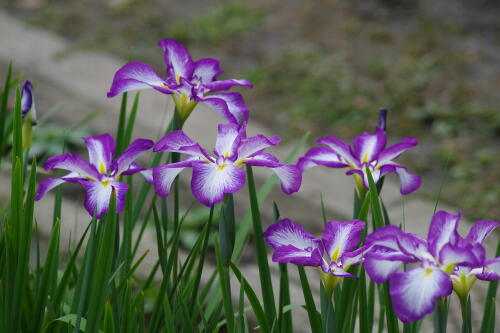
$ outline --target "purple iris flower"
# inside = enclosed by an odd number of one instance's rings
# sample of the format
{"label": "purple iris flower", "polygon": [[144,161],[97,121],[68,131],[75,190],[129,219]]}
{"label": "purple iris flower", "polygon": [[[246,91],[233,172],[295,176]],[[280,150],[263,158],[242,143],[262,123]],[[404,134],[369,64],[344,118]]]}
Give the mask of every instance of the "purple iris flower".
{"label": "purple iris flower", "polygon": [[243,86],[251,88],[252,84],[246,80],[231,79],[225,80],[216,80],[217,76],[223,72],[220,68],[218,60],[209,58],[193,61],[189,52],[181,43],[171,39],[165,39],[158,42],[159,47],[163,50],[166,67],[166,77],[160,77],[151,66],[138,62],[130,62],[116,72],[110,90],[106,96],[113,97],[121,93],[134,90],[152,88],[163,93],[172,95],[174,101],[182,122],[184,122],[195,107],[200,102],[204,102],[217,112],[229,122],[241,124],[248,122],[248,110],[241,95],[235,92],[223,93],[213,93],[220,91],[226,91],[235,86]]}
{"label": "purple iris flower", "polygon": [[189,166],[193,170],[191,182],[191,186],[194,197],[200,202],[208,206],[212,206],[222,201],[225,193],[236,193],[245,184],[245,172],[242,168],[244,164],[254,166],[261,166],[271,168],[280,179],[282,189],[287,195],[299,190],[301,182],[301,173],[297,166],[280,163],[276,157],[263,151],[267,148],[276,145],[281,141],[279,137],[275,136],[268,138],[262,135],[247,137],[244,128],[232,123],[219,125],[217,138],[214,151],[214,157],[208,155],[202,147],[191,139],[181,130],[173,131],[162,138],[154,147],[154,152],[166,151],[182,153],[188,155],[188,158],[180,162],[157,166],[153,170],[153,180],[157,194],[161,196],[168,196],[172,184],[177,175],[185,168]]}
{"label": "purple iris flower", "polygon": [[267,243],[271,245],[274,250],[272,258],[273,262],[288,263],[292,263],[301,266],[310,266],[321,267],[323,281],[326,287],[334,288],[338,283],[342,277],[357,277],[346,271],[350,266],[360,264],[365,247],[356,248],[361,239],[361,232],[365,227],[365,223],[359,220],[355,220],[348,222],[329,221],[326,225],[321,239],[318,238],[306,232],[300,224],[294,223],[288,219],[283,219],[267,228],[263,235]]}
{"label": "purple iris flower", "polygon": [[32,124],[32,125],[36,125],[37,120],[36,119],[36,114],[34,96],[32,91],[33,89],[32,84],[28,79],[24,84],[21,91],[21,108],[22,116],[23,120],[27,115],[29,111],[30,113],[30,117]]}
{"label": "purple iris flower", "polygon": [[303,157],[299,159],[298,165],[303,171],[317,165],[321,165],[333,168],[349,168],[346,174],[350,175],[354,175],[358,188],[363,190],[369,188],[366,172],[366,165],[371,173],[375,183],[388,173],[396,173],[400,181],[400,192],[404,195],[408,194],[418,189],[421,183],[421,178],[407,171],[406,167],[393,161],[405,151],[417,145],[417,139],[410,137],[405,137],[401,142],[386,148],[387,138],[386,134],[382,126],[385,126],[385,112],[381,117],[381,126],[377,126],[375,133],[371,134],[366,132],[359,136],[355,137],[353,146],[349,146],[348,144],[341,140],[331,136],[318,139],[317,142],[326,146],[320,146],[310,149]]}
{"label": "purple iris flower", "polygon": [[120,156],[114,159],[115,147],[115,142],[112,136],[107,134],[96,136],[83,137],[89,152],[89,162],[74,154],[65,154],[54,156],[48,159],[44,166],[45,170],[61,169],[71,171],[61,178],[46,178],[39,186],[35,199],[39,200],[50,190],[64,182],[80,183],[84,188],[86,192],[84,206],[90,215],[99,218],[108,211],[110,198],[112,191],[116,192],[116,206],[117,212],[121,212],[125,204],[125,195],[129,187],[128,185],[119,181],[121,175],[129,175],[146,170],[137,165],[134,161],[141,153],[149,149],[154,145],[153,141],[145,139],[135,139]]}
{"label": "purple iris flower", "polygon": [[[450,295],[453,289],[460,295],[460,288],[472,287],[469,277],[474,274],[476,278],[488,279],[482,272],[487,270],[484,264],[495,266],[484,260],[484,248],[481,244],[484,239],[499,223],[491,221],[478,221],[471,229],[466,238],[462,238],[457,232],[457,228],[460,218],[460,214],[454,215],[444,211],[439,211],[433,216],[426,240],[414,234],[404,232],[396,226],[386,226],[376,230],[367,237],[365,243],[368,249],[364,256],[364,264],[367,273],[374,282],[381,283],[390,280],[390,293],[395,313],[404,322],[419,320],[434,310],[435,303],[438,298]],[[402,264],[417,264],[403,272],[398,272]],[[461,281],[465,278],[469,279],[464,286]]]}

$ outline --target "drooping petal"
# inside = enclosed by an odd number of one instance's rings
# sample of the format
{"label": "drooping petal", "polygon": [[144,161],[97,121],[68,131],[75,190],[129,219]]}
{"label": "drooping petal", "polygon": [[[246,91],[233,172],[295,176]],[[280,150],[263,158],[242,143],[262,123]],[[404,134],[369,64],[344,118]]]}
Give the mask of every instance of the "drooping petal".
{"label": "drooping petal", "polygon": [[305,170],[316,165],[322,165],[327,167],[336,168],[342,168],[348,166],[342,158],[336,152],[329,148],[320,146],[321,147],[315,147],[310,149],[304,156],[299,159],[298,166],[302,169],[300,170]]}
{"label": "drooping petal", "polygon": [[225,80],[215,81],[203,84],[203,86],[211,91],[215,92],[218,91],[226,91],[230,89],[235,86],[242,86],[250,88],[254,87],[253,86],[248,80],[242,79],[227,79],[229,80]]}
{"label": "drooping petal", "polygon": [[346,164],[356,167],[360,167],[361,165],[360,163],[352,153],[349,145],[343,141],[334,137],[331,136],[327,137],[321,138],[317,140],[318,143],[327,145],[328,146],[341,157]]}
{"label": "drooping petal", "polygon": [[406,167],[402,166],[400,167],[396,167],[395,171],[399,178],[400,184],[400,193],[404,195],[406,195],[416,190],[420,187],[421,183],[421,177],[417,175],[411,173],[407,171]]}
{"label": "drooping petal", "polygon": [[320,251],[317,249],[306,250],[298,248],[292,245],[284,245],[286,246],[281,246],[275,249],[274,250],[272,257],[273,262],[287,263],[291,263],[302,266],[320,266],[322,259]]}
{"label": "drooping petal", "polygon": [[130,62],[118,70],[115,74],[111,87],[107,94],[107,97],[111,98],[121,93],[129,91],[151,88],[153,88],[161,92],[168,94],[172,94],[173,92],[166,84],[165,80],[158,76],[151,66],[138,62]]}
{"label": "drooping petal", "polygon": [[386,144],[386,134],[382,129],[377,127],[376,132],[372,134],[366,132],[361,135],[354,138],[353,147],[353,154],[359,161],[363,163],[372,161],[378,159],[378,154],[382,151]]}
{"label": "drooping petal", "polygon": [[[169,195],[172,183],[180,172],[187,167],[191,167],[193,162],[192,160],[188,160],[181,162],[166,164],[154,167],[152,173],[152,180],[157,194],[162,197],[165,197]],[[145,175],[148,176],[148,174]]]}
{"label": "drooping petal", "polygon": [[394,273],[390,279],[390,293],[394,310],[399,319],[405,323],[414,321],[422,318],[433,311],[436,300],[440,297],[444,297],[450,295],[452,291],[452,283],[450,277],[440,269],[434,268],[417,267],[400,273]]}
{"label": "drooping petal", "polygon": [[490,281],[496,280],[500,279],[500,257],[497,257],[497,258],[486,260],[484,264],[483,269],[481,273],[476,275],[477,278],[481,280]]}
{"label": "drooping petal", "polygon": [[247,165],[261,167],[269,167],[277,175],[280,180],[282,191],[287,194],[296,193],[300,188],[302,180],[302,173],[300,169],[297,165],[286,164],[280,163],[276,157],[269,153],[263,152],[262,151],[244,159],[240,159],[235,163],[243,163]]}
{"label": "drooping petal", "polygon": [[296,192],[300,189],[302,178],[302,174],[300,170],[296,165],[282,164],[281,166],[270,169],[277,175],[280,180],[281,186],[282,191],[286,194],[291,194]]}
{"label": "drooping petal", "polygon": [[140,173],[148,183],[154,185],[153,176],[153,169],[151,168],[150,168],[140,171]]}
{"label": "drooping petal", "polygon": [[123,210],[125,203],[125,195],[130,185],[115,181],[107,181],[103,182],[86,180],[80,182],[86,191],[86,195],[84,205],[89,214],[92,216],[96,215],[96,218],[101,218],[103,214],[108,213],[110,200],[113,189],[115,190],[116,196],[116,208],[117,212],[121,212]]}
{"label": "drooping petal", "polygon": [[454,215],[445,211],[438,211],[432,218],[427,238],[428,242],[429,252],[437,259],[440,252],[444,245],[448,243],[454,244],[458,237],[457,228],[459,220],[460,220],[461,214]]}
{"label": "drooping petal", "polygon": [[474,223],[465,239],[467,241],[471,243],[482,243],[491,232],[500,225],[500,222],[493,221],[487,220],[479,220]]}
{"label": "drooping petal", "polygon": [[152,173],[152,169],[146,167],[142,167],[137,164],[138,163],[132,162],[129,166],[129,168],[122,172],[121,175],[132,175],[136,173],[145,171],[150,170]]}
{"label": "drooping petal", "polygon": [[239,146],[237,152],[238,156],[238,160],[243,160],[256,154],[261,152],[265,149],[269,147],[277,145],[281,141],[280,137],[276,136],[271,136],[273,137],[268,138],[260,134],[255,136],[247,138],[242,138]]}
{"label": "drooping petal", "polygon": [[194,64],[192,60],[191,56],[185,46],[175,40],[171,39],[166,39],[158,41],[158,46],[163,50],[164,54],[164,60],[167,66],[167,74],[170,79],[175,79],[178,83],[181,76],[187,79],[191,79],[194,69]]}
{"label": "drooping petal", "polygon": [[401,153],[416,146],[418,142],[415,138],[411,137],[404,137],[402,141],[387,148],[380,152],[378,156],[378,163],[379,165],[393,160],[400,156]]}
{"label": "drooping petal", "polygon": [[434,260],[433,256],[428,252],[427,245],[427,241],[419,236],[414,234],[408,233],[402,233],[397,236],[397,242],[401,251],[406,255],[415,257],[421,260]]}
{"label": "drooping petal", "polygon": [[207,206],[212,206],[222,201],[225,193],[235,193],[245,184],[245,171],[231,164],[219,165],[214,163],[196,162],[192,164],[193,172],[191,183],[192,192],[196,199]]}
{"label": "drooping petal", "polygon": [[242,124],[246,124],[248,121],[248,115],[249,111],[243,99],[243,97],[240,93],[232,92],[230,93],[220,93],[207,96],[196,101],[203,102],[209,105],[212,109],[221,115],[226,120],[231,123]]}
{"label": "drooping petal", "polygon": [[115,151],[115,142],[113,138],[110,134],[104,134],[96,136],[91,136],[83,138],[88,150],[90,163],[95,166],[95,167],[101,174],[105,175],[112,170],[112,166],[113,158]]}
{"label": "drooping petal", "polygon": [[280,163],[278,159],[273,155],[269,153],[260,151],[262,152],[257,153],[252,155],[254,156],[238,161],[242,163],[253,166],[260,166],[272,168],[276,168],[285,165],[281,163]]}
{"label": "drooping petal", "polygon": [[367,273],[372,280],[377,283],[384,283],[391,275],[399,270],[399,269],[405,262],[410,261],[408,257],[400,252],[394,251],[384,247],[372,247],[364,256],[364,266]]}
{"label": "drooping petal", "polygon": [[310,248],[321,248],[321,242],[318,238],[307,232],[304,229],[300,224],[292,222],[290,219],[286,218],[279,221],[269,226],[263,234],[264,237],[269,245],[276,249],[281,246],[292,245],[298,248],[305,249]]}
{"label": "drooping petal", "polygon": [[61,184],[65,182],[67,180],[64,178],[73,178],[78,177],[78,173],[71,172],[70,173],[63,177],[57,178],[48,178],[43,181],[39,184],[38,190],[35,196],[35,200],[37,201],[41,199],[47,192]]}
{"label": "drooping petal", "polygon": [[225,158],[234,156],[237,150],[239,141],[241,136],[240,126],[236,124],[232,123],[222,124],[218,125],[218,131],[216,143],[215,147],[214,152],[218,157],[223,157]]}
{"label": "drooping petal", "polygon": [[368,234],[365,240],[365,245],[370,246],[375,245],[379,246],[383,246],[396,251],[400,251],[400,246],[398,242],[398,237],[405,234],[399,227],[392,225],[388,225],[375,230],[372,233]]}
{"label": "drooping petal", "polygon": [[203,160],[211,160],[211,159],[202,147],[190,138],[181,130],[177,130],[171,132],[166,135],[156,143],[153,149],[154,152],[168,151],[173,152],[177,152],[187,154],[192,156],[197,157]]}
{"label": "drooping petal", "polygon": [[353,251],[343,253],[339,260],[344,268],[348,267],[362,263],[364,256],[370,248],[366,246],[362,246],[357,249]]}
{"label": "drooping petal", "polygon": [[44,165],[44,170],[49,171],[55,169],[60,169],[69,171],[77,173],[80,177],[84,177],[94,179],[100,179],[101,176],[95,167],[77,155],[66,153],[68,154],[64,154],[55,156],[49,158]]}
{"label": "drooping petal", "polygon": [[463,247],[455,246],[447,242],[442,248],[439,254],[439,263],[445,266],[458,265],[470,266],[472,267],[480,264],[472,250],[472,246]]}
{"label": "drooping petal", "polygon": [[200,79],[202,83],[207,83],[211,82],[215,80],[217,76],[223,72],[219,67],[220,61],[215,59],[209,58],[204,58],[206,59],[201,59],[195,62],[194,61],[194,65],[193,78],[196,77]]}
{"label": "drooping petal", "polygon": [[361,238],[361,231],[365,228],[365,223],[359,220],[355,220],[347,222],[329,221],[326,225],[322,237],[323,242],[326,251],[329,257],[333,261],[335,261],[342,256],[344,252],[353,250],[358,244]]}
{"label": "drooping petal", "polygon": [[[143,139],[135,139],[116,160],[115,175],[119,175],[124,172],[129,170],[133,162],[137,159],[140,154],[152,148],[154,144],[153,140]],[[135,170],[138,172],[142,170]]]}

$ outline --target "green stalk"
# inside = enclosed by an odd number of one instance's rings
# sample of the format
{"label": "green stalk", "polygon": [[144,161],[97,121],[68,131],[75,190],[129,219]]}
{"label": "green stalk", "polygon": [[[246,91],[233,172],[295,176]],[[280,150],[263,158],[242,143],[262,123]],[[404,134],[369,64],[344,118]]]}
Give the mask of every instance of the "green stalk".
{"label": "green stalk", "polygon": [[265,244],[263,236],[262,237],[263,231],[259,207],[256,191],[252,168],[248,164],[246,168],[247,174],[251,209],[256,251],[261,285],[262,295],[264,303],[264,309],[269,318],[272,318],[271,323],[276,317],[276,310],[273,289]]}
{"label": "green stalk", "polygon": [[[496,295],[499,281],[495,280],[490,282],[488,288],[487,295],[485,299],[484,311],[480,331],[480,333],[493,333],[495,328],[495,309]],[[500,239],[496,249],[495,257],[500,257]]]}
{"label": "green stalk", "polygon": [[463,322],[462,324],[462,328],[461,332],[464,333],[472,333],[471,309],[470,299],[470,295],[466,297],[459,297],[460,301],[462,318]]}
{"label": "green stalk", "polygon": [[301,266],[297,266],[299,274],[303,292],[305,302],[305,306],[308,314],[312,333],[321,333],[321,319],[319,314],[316,309],[316,308],[310,287],[304,268]]}
{"label": "green stalk", "polygon": [[366,274],[364,268],[361,268],[361,272],[359,280],[359,297],[358,301],[359,307],[359,325],[360,333],[371,333],[373,324],[370,320],[369,313],[368,297],[366,287]]}
{"label": "green stalk", "polygon": [[127,102],[128,92],[123,92],[122,97],[120,111],[118,124],[116,138],[116,156],[118,156],[124,151],[125,147],[124,140],[124,136],[126,121],[127,106]]}
{"label": "green stalk", "polygon": [[280,291],[278,321],[279,326],[282,333],[291,332],[293,331],[293,324],[291,311],[285,312],[284,314],[284,307],[291,304],[290,292],[288,272],[286,264],[279,263],[280,273]]}
{"label": "green stalk", "polygon": [[113,190],[111,197],[109,208],[106,218],[101,220],[101,223],[105,223],[103,232],[99,243],[96,261],[95,263],[92,282],[89,297],[89,303],[87,319],[87,330],[90,332],[97,332],[99,326],[102,322],[102,318],[104,314],[104,307],[108,294],[109,286],[108,282],[111,275],[112,262],[114,257],[115,251],[114,252],[117,219],[116,206],[116,192]]}
{"label": "green stalk", "polygon": [[3,155],[3,150],[7,142],[7,134],[4,138],[6,124],[5,120],[7,119],[7,110],[11,79],[12,75],[12,63],[10,62],[7,69],[7,74],[4,85],[1,97],[0,104],[0,162]]}
{"label": "green stalk", "polygon": [[258,323],[262,332],[266,333],[270,332],[268,320],[272,318],[266,315],[255,293],[248,282],[243,276],[239,269],[233,264],[235,263],[230,262],[230,267],[233,271],[234,274],[240,283],[243,287],[248,300],[251,305]]}
{"label": "green stalk", "polygon": [[[229,270],[228,266],[224,263],[221,254],[219,246],[219,242],[216,235],[215,237],[215,248],[217,265],[217,269],[219,273],[219,279],[221,287],[224,311],[226,322],[226,331],[229,333],[233,333],[235,330],[234,321],[235,321],[233,308],[232,303],[230,286],[229,279]],[[244,314],[241,312],[240,316]]]}
{"label": "green stalk", "polygon": [[436,304],[436,308],[435,308],[433,321],[434,323],[434,329],[435,333],[446,333],[447,329],[447,321],[448,315],[446,298],[439,298]]}
{"label": "green stalk", "polygon": [[321,310],[322,328],[324,333],[337,332],[337,328],[336,317],[332,301],[332,296],[324,287],[323,283],[320,281],[320,296]]}
{"label": "green stalk", "polygon": [[210,236],[210,231],[212,223],[213,218],[214,206],[211,206],[208,221],[206,226],[203,244],[199,261],[197,270],[196,272],[193,293],[191,300],[190,309],[190,313],[192,313],[194,309],[194,305],[196,304],[197,300],[199,286],[203,270],[203,267],[205,263],[205,256],[207,251],[208,243]]}

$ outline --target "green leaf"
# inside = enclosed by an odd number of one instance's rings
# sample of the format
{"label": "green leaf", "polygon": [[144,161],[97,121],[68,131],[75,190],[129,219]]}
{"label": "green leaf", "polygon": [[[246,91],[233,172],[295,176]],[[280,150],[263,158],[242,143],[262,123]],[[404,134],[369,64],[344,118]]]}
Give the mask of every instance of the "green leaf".
{"label": "green leaf", "polygon": [[371,204],[372,214],[373,218],[374,230],[386,225],[383,215],[380,201],[379,194],[368,166],[367,165],[366,170],[369,186],[369,193]]}
{"label": "green leaf", "polygon": [[118,156],[124,151],[125,147],[125,130],[126,120],[127,106],[127,102],[128,92],[123,92],[122,97],[120,111],[118,124],[116,138],[116,151],[115,156]]}
{"label": "green leaf", "polygon": [[321,326],[321,322],[320,315],[317,311],[312,294],[307,276],[303,267],[297,266],[299,274],[303,292],[305,303],[306,308],[309,318],[312,333],[318,333],[322,331]]}
{"label": "green leaf", "polygon": [[439,298],[436,303],[435,310],[433,314],[433,318],[434,330],[435,333],[446,333],[447,331],[448,308],[446,304],[447,303],[445,299],[441,298]]}
{"label": "green leaf", "polygon": [[234,332],[234,321],[235,321],[233,308],[232,307],[232,302],[230,285],[229,280],[229,270],[222,257],[221,254],[218,240],[216,235],[214,244],[216,254],[217,268],[219,275],[219,279],[222,292],[222,297],[224,308],[226,323],[227,332],[231,333]]}
{"label": "green leaf", "polygon": [[270,332],[269,327],[268,318],[265,313],[258,299],[258,298],[246,279],[242,275],[240,271],[235,265],[234,263],[230,262],[230,266],[239,282],[243,285],[244,290],[248,300],[253,310],[261,331],[264,333]]}
{"label": "green leaf", "polygon": [[[250,234],[252,222],[252,212],[250,211],[238,224],[238,229],[236,233],[235,246],[233,252],[232,261],[237,263],[239,258],[243,252],[249,233]],[[257,196],[259,204],[265,201],[269,194],[276,185],[278,183],[279,179],[275,174],[265,182],[259,190]],[[302,149],[306,142],[308,137],[309,137],[309,133],[305,133],[296,145],[290,154],[286,158],[284,163],[291,163],[298,155]]]}
{"label": "green leaf", "polygon": [[[79,324],[77,324],[77,317],[79,317],[75,314],[69,314],[64,316],[63,316],[53,320],[46,325],[43,330],[44,333],[48,333],[57,332],[58,324],[62,323],[67,325],[68,326],[74,327],[76,332],[87,332],[86,327],[87,322],[85,318],[81,318],[79,322]],[[97,332],[102,333],[101,329]]]}
{"label": "green leaf", "polygon": [[196,301],[200,282],[203,270],[205,263],[205,257],[207,250],[208,242],[210,235],[210,231],[213,218],[214,206],[210,207],[210,211],[207,225],[206,225],[203,243],[203,247],[202,248],[198,266],[195,276],[195,280],[192,298],[191,301],[191,307],[190,312],[192,313]]}
{"label": "green leaf", "polygon": [[53,301],[53,305],[54,309],[59,310],[59,307],[62,301],[63,296],[67,288],[70,279],[70,275],[75,267],[75,263],[81,248],[92,223],[89,224],[82,235],[75,249],[72,254],[68,263],[65,269],[62,277],[57,287]]}
{"label": "green leaf", "polygon": [[244,310],[244,280],[240,285],[239,305],[238,306],[238,328],[237,332],[240,333],[244,333],[247,331],[246,318]]}
{"label": "green leaf", "polygon": [[[495,328],[495,319],[496,297],[498,286],[499,280],[489,282],[488,288],[487,295],[485,299],[484,310],[483,316],[481,324],[480,333],[493,333]],[[495,257],[500,257],[500,239],[496,249]]]}
{"label": "green leaf", "polygon": [[2,92],[0,102],[0,162],[3,155],[4,146],[5,148],[8,138],[5,132],[6,123],[5,121],[7,118],[7,109],[10,89],[11,85],[12,69],[12,62],[10,62],[7,69],[7,74],[5,80],[4,86]]}
{"label": "green leaf", "polygon": [[232,194],[226,194],[221,209],[220,219],[219,226],[219,233],[221,256],[222,262],[227,266],[231,258],[234,247],[235,237],[235,223],[234,202]]}
{"label": "green leaf", "polygon": [[127,126],[124,134],[123,147],[124,149],[130,144],[132,136],[134,126],[137,112],[138,108],[139,100],[140,93],[139,92],[135,95],[134,99],[130,114],[127,122]]}
{"label": "green leaf", "polygon": [[24,164],[23,160],[24,154],[23,155],[22,132],[22,122],[21,101],[21,97],[19,88],[17,88],[16,93],[15,106],[13,112],[13,134],[12,143],[13,141],[12,150],[12,161],[16,161],[17,157],[20,161],[22,167]]}
{"label": "green leaf", "polygon": [[96,252],[97,232],[97,221],[94,217],[90,223],[91,227],[91,230],[87,244],[84,257],[82,264],[82,269],[79,275],[79,278],[74,292],[73,301],[71,312],[76,312],[75,333],[77,333],[78,329],[80,326],[80,322],[84,314],[84,308],[88,298],[88,291],[91,281],[93,264],[95,260],[94,253]]}
{"label": "green leaf", "polygon": [[258,268],[265,311],[268,316],[274,320],[276,316],[276,312],[272,282],[264,239],[259,206],[255,186],[253,175],[252,167],[247,165],[246,169],[247,171],[247,175],[251,209],[254,233],[254,239],[256,251]]}
{"label": "green leaf", "polygon": [[292,316],[290,312],[285,313],[284,311],[285,307],[291,303],[289,283],[289,280],[287,266],[288,265],[280,263],[279,265],[280,271],[280,292],[278,312],[278,325],[283,333],[289,332],[293,332],[293,325]]}
{"label": "green leaf", "polygon": [[336,316],[334,310],[333,304],[332,302],[332,298],[325,289],[322,283],[320,281],[320,296],[321,310],[322,328],[324,333],[337,332]]}
{"label": "green leaf", "polygon": [[59,253],[60,227],[60,220],[58,220],[52,230],[49,245],[42,275],[40,287],[36,296],[35,307],[34,306],[32,332],[38,332],[42,325],[46,307],[48,301],[48,297],[52,275],[57,271],[57,260]]}
{"label": "green leaf", "polygon": [[110,201],[109,209],[104,219],[101,219],[101,223],[104,223],[102,235],[98,245],[98,250],[92,278],[91,287],[89,291],[89,302],[87,320],[87,329],[91,332],[97,331],[99,325],[102,319],[105,302],[108,296],[108,290],[109,286],[107,282],[110,278],[113,258],[115,251],[115,243],[117,216],[116,209],[116,192],[113,190]]}
{"label": "green leaf", "polygon": [[113,333],[115,332],[115,328],[113,315],[113,311],[110,303],[108,301],[105,306],[104,317],[103,327],[103,331],[107,333]]}

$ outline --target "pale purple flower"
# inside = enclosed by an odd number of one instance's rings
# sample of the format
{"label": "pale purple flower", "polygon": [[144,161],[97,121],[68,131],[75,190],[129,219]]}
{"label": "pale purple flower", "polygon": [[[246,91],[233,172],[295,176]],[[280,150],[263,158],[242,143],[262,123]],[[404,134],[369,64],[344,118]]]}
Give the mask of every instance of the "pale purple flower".
{"label": "pale purple flower", "polygon": [[88,149],[89,155],[89,162],[74,154],[65,154],[54,156],[48,159],[44,166],[45,170],[61,169],[71,172],[59,178],[47,178],[40,184],[35,199],[40,200],[48,191],[65,182],[79,183],[84,187],[86,194],[84,205],[90,215],[99,218],[108,211],[110,198],[112,191],[116,193],[116,211],[121,213],[125,204],[125,195],[129,187],[128,185],[119,181],[121,176],[137,173],[146,170],[137,165],[134,161],[140,154],[153,146],[153,141],[145,139],[135,139],[121,155],[114,159],[115,142],[112,136],[107,134],[96,136],[91,136],[83,138]]}
{"label": "pale purple flower", "polygon": [[[419,320],[434,310],[436,300],[440,297],[445,297],[451,294],[457,279],[463,274],[480,274],[485,264],[484,253],[484,247],[480,244],[484,239],[499,223],[491,221],[479,221],[472,227],[468,236],[464,239],[458,234],[457,229],[461,214],[454,215],[444,211],[439,211],[433,216],[426,240],[414,234],[404,232],[396,226],[386,226],[376,230],[367,237],[365,243],[367,250],[364,256],[364,264],[367,273],[374,282],[381,283],[390,280],[390,293],[395,313],[404,322]],[[417,264],[403,272],[399,272],[402,264]]]}
{"label": "pale purple flower", "polygon": [[488,235],[500,226],[500,222],[485,220],[476,221],[465,238],[459,236],[458,243],[461,247],[466,247],[471,248],[478,259],[477,265],[459,266],[451,274],[454,290],[460,298],[466,298],[470,290],[477,279],[488,281],[496,280],[500,279],[500,257],[490,259],[486,259],[486,252],[482,244]]}
{"label": "pale purple flower", "polygon": [[32,125],[36,125],[37,120],[36,115],[35,103],[34,99],[32,83],[28,79],[24,84],[21,91],[21,106],[22,118],[24,119],[29,113]]}
{"label": "pale purple flower", "polygon": [[220,68],[218,60],[209,58],[193,61],[189,52],[181,43],[171,39],[165,39],[158,42],[159,47],[163,50],[166,67],[166,77],[160,77],[151,66],[138,62],[130,62],[117,71],[114,77],[112,85],[107,95],[109,97],[113,97],[121,93],[134,90],[152,88],[163,93],[172,95],[174,101],[182,122],[186,119],[199,102],[204,102],[217,112],[229,122],[241,124],[246,123],[248,119],[248,110],[241,95],[235,92],[221,93],[216,92],[229,90],[234,86],[252,87],[251,83],[246,80],[231,79],[225,80],[217,80],[217,76],[223,72]]}
{"label": "pale purple flower", "polygon": [[161,196],[168,196],[173,181],[182,170],[187,167],[192,168],[191,186],[194,197],[200,202],[208,206],[212,206],[222,201],[225,194],[237,192],[245,183],[245,176],[244,165],[269,167],[279,177],[283,191],[288,194],[298,191],[301,183],[301,173],[297,166],[280,163],[276,157],[263,151],[267,148],[276,145],[281,141],[279,137],[275,136],[268,138],[262,135],[246,137],[244,128],[234,124],[223,124],[218,126],[218,133],[213,157],[208,155],[202,147],[191,139],[181,130],[173,131],[161,139],[154,147],[155,152],[165,151],[182,153],[189,156],[184,161],[157,166],[153,170],[153,180],[157,194]]}
{"label": "pale purple flower", "polygon": [[[329,221],[326,225],[321,239],[318,238],[306,232],[300,224],[294,223],[288,219],[283,219],[272,225],[267,228],[263,235],[267,243],[272,246],[274,250],[272,258],[273,262],[288,263],[292,263],[301,266],[310,266],[321,267],[323,273],[323,280],[326,285],[330,275],[338,278],[355,276],[347,272],[348,268],[361,262],[364,249],[364,247],[356,249],[361,239],[361,233],[365,226],[365,223],[359,220],[355,220],[347,222]],[[340,279],[335,279],[332,286],[335,287]]]}
{"label": "pale purple flower", "polygon": [[376,184],[383,176],[389,173],[394,173],[398,175],[400,183],[400,192],[404,195],[408,194],[418,189],[421,183],[421,178],[407,171],[406,167],[393,161],[397,158],[405,151],[417,145],[417,139],[410,137],[405,137],[401,142],[386,148],[387,138],[384,128],[386,121],[386,110],[381,111],[380,124],[376,128],[375,133],[365,133],[354,138],[354,142],[352,146],[337,138],[331,136],[318,139],[317,142],[326,145],[312,148],[299,160],[298,164],[303,171],[317,165],[321,165],[332,168],[349,168],[347,175],[354,175],[358,187],[368,189],[369,187],[366,171],[367,166]]}

